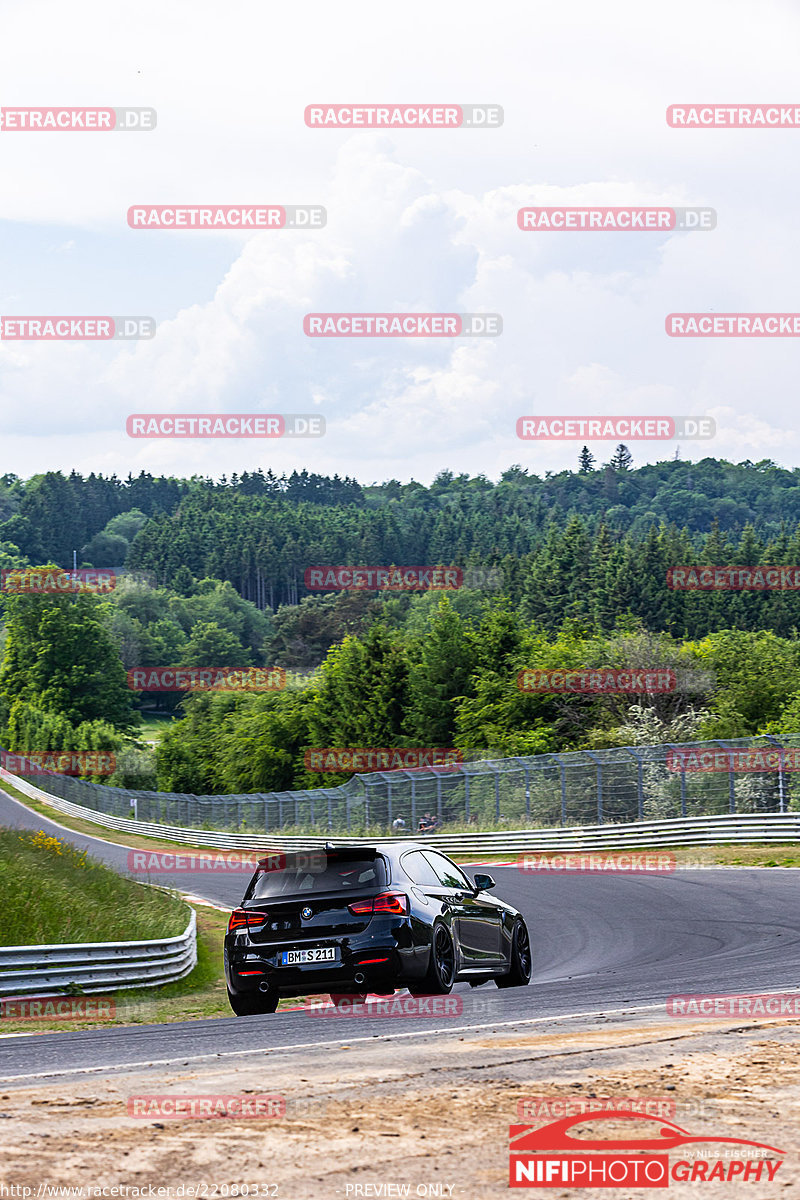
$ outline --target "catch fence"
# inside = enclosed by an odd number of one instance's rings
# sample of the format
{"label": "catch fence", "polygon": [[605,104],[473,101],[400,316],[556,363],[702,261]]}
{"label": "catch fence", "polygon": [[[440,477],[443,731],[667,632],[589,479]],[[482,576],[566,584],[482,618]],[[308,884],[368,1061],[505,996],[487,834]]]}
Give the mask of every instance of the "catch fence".
{"label": "catch fence", "polygon": [[[787,813],[800,810],[800,738],[799,734],[652,746],[635,746],[467,762],[459,765],[357,774],[341,787],[235,795],[198,795],[124,789],[54,774],[21,776],[45,792],[98,813],[141,821],[190,828],[264,834],[291,833],[358,835],[415,832],[428,813],[440,828],[471,830],[587,826],[736,814]],[[400,819],[405,829],[393,826]]]}

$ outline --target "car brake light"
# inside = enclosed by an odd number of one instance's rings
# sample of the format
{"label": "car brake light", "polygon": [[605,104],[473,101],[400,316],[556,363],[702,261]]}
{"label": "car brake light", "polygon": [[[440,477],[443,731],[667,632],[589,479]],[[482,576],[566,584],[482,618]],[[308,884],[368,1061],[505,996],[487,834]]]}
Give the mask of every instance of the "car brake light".
{"label": "car brake light", "polygon": [[229,932],[244,928],[253,929],[257,929],[261,927],[268,918],[268,913],[261,911],[249,911],[239,908],[232,912],[229,920],[228,929]]}
{"label": "car brake light", "polygon": [[370,914],[387,914],[405,915],[409,912],[408,898],[405,894],[389,892],[381,894],[371,899],[355,902],[347,906],[349,911],[355,915]]}

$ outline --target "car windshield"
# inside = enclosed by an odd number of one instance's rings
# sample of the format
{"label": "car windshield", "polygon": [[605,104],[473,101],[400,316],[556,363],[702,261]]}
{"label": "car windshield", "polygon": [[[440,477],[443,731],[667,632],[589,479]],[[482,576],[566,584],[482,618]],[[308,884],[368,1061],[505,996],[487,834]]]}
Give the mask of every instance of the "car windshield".
{"label": "car windshield", "polygon": [[260,868],[249,887],[244,899],[260,900],[276,897],[302,896],[329,891],[344,891],[385,887],[386,871],[383,859],[358,857],[320,852],[310,852],[306,854],[288,855],[277,869]]}

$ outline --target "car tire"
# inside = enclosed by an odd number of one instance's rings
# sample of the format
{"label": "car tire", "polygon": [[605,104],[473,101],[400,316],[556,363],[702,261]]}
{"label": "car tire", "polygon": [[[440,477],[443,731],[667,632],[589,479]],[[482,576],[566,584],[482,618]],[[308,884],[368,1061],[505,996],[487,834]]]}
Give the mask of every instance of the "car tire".
{"label": "car tire", "polygon": [[232,993],[228,988],[228,996],[231,1007],[237,1016],[243,1016],[270,1013],[274,1013],[278,1007],[279,999],[277,992],[270,992],[264,993],[259,991],[242,993]]}
{"label": "car tire", "polygon": [[530,939],[526,924],[523,920],[519,919],[515,922],[512,933],[511,964],[510,971],[505,975],[496,978],[495,982],[498,988],[506,988],[529,985],[532,969],[532,957]]}
{"label": "car tire", "polygon": [[452,936],[444,923],[438,920],[433,926],[431,943],[429,967],[424,979],[418,983],[409,984],[408,989],[411,995],[443,995],[451,992],[455,978],[455,948]]}

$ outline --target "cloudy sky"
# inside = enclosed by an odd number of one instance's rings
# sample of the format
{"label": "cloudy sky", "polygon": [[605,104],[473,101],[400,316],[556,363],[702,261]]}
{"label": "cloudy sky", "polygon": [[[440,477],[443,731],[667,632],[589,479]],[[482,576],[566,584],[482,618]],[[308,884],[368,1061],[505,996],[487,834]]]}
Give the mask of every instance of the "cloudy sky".
{"label": "cloudy sky", "polygon": [[[797,404],[798,339],[674,339],[664,333],[668,312],[800,312],[796,202],[800,128],[681,130],[666,125],[666,106],[683,102],[800,103],[800,10],[785,2],[677,1],[659,8],[626,1],[480,5],[472,1],[279,5],[143,0],[128,9],[91,0],[5,0],[0,54],[1,106],[152,106],[159,118],[150,133],[0,133],[0,315],[151,315],[158,323],[154,340],[111,345],[0,340],[0,469],[24,476],[47,469],[218,475],[260,466],[429,482],[442,467],[496,477],[514,462],[540,474],[575,464],[581,443],[519,441],[515,420],[527,414],[709,414],[718,426],[713,441],[680,443],[681,456],[800,462]],[[707,205],[717,210],[717,229],[703,233],[522,233],[515,218],[522,205]],[[316,441],[131,440],[124,421],[133,412],[321,413],[328,433]],[[130,230],[125,215],[132,204],[305,204],[325,205],[328,226],[314,233]],[[348,131],[305,127],[308,103],[383,102],[499,103],[506,117],[500,129]],[[326,312],[501,312],[505,332],[492,339],[311,339],[302,332],[304,314]],[[675,443],[630,443],[635,463],[674,457]],[[599,462],[611,456],[614,443],[593,443]]]}

